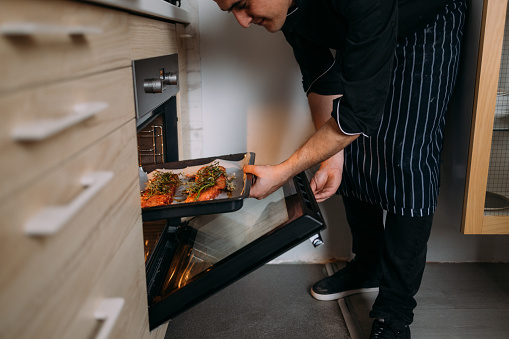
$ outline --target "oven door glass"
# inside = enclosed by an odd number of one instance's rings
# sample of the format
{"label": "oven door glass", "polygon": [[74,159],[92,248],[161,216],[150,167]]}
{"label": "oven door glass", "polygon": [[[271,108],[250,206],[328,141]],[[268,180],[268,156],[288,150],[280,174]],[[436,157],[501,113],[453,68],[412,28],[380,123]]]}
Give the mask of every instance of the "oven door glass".
{"label": "oven door glass", "polygon": [[147,262],[147,282],[150,328],[153,329],[180,313],[297,245],[324,229],[325,225],[305,174],[301,173],[279,190],[264,200],[246,199],[242,208],[236,212],[200,216],[179,220],[153,221],[144,223],[145,255]]}

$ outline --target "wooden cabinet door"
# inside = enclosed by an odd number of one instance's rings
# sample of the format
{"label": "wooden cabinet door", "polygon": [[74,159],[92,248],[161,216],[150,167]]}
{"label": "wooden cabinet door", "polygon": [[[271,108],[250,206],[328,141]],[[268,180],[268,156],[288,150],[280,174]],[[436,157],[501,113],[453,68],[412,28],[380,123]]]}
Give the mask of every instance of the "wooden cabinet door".
{"label": "wooden cabinet door", "polygon": [[0,60],[0,72],[2,80],[0,84],[0,93],[9,93],[53,82],[72,79],[121,67],[129,67],[131,62],[129,55],[129,25],[127,13],[76,1],[3,0],[1,4],[0,17]]}
{"label": "wooden cabinet door", "polygon": [[505,197],[509,197],[509,161],[504,165],[505,159],[509,159],[509,147],[499,146],[503,140],[509,141],[509,117],[505,116],[504,109],[509,115],[509,101],[506,109],[500,106],[506,105],[503,100],[509,99],[509,87],[503,88],[501,78],[504,74],[509,78],[509,69],[499,67],[503,61],[502,53],[505,45],[509,45],[509,35],[506,28],[507,0],[485,0],[483,10],[474,105],[465,195],[463,213],[462,232],[466,234],[509,234],[509,208],[504,208],[503,201]]}
{"label": "wooden cabinet door", "polygon": [[[2,266],[0,273],[0,338],[67,338],[63,334],[67,327],[80,313],[91,290],[108,270],[112,260],[134,227],[141,228],[139,200],[139,185],[136,153],[135,124],[133,119],[51,173],[43,176],[29,188],[14,194],[0,205],[0,215],[2,222],[0,237],[3,242],[0,248],[0,259]],[[28,236],[25,232],[26,223],[46,208],[57,207],[60,212],[88,193],[82,187],[80,179],[93,172],[110,172],[114,174],[110,180],[76,211],[64,226],[53,234],[45,236]],[[136,271],[138,282],[136,294],[146,295],[144,269]],[[134,256],[138,256],[138,264],[143,262],[142,235],[138,232],[138,247],[130,246]],[[118,276],[118,282],[132,276]],[[126,258],[126,265],[135,264]],[[104,295],[104,297],[116,297],[119,295]],[[126,305],[132,303],[126,296]]]}

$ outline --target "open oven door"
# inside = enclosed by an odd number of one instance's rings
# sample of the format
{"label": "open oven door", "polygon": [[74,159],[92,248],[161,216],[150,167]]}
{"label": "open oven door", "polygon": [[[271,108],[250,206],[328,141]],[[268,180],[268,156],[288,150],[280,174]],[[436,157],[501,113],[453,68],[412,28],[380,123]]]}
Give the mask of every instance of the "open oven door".
{"label": "open oven door", "polygon": [[155,328],[285,252],[304,241],[318,234],[325,226],[321,213],[312,193],[305,173],[300,173],[280,189],[264,200],[245,199],[242,208],[234,212],[196,216],[191,218],[173,219],[144,222],[144,229],[150,330]]}

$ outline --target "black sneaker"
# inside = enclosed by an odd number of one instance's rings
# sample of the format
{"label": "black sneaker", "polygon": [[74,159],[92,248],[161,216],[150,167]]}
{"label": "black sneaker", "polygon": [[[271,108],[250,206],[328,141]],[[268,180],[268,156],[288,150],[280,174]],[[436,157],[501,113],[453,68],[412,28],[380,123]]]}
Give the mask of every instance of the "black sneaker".
{"label": "black sneaker", "polygon": [[353,260],[351,262],[347,263],[345,267],[332,275],[319,281],[312,286],[311,290],[311,294],[315,299],[325,301],[334,300],[358,293],[370,292],[374,292],[378,291],[379,283],[379,279],[377,274],[375,274],[376,278],[373,278],[373,272],[366,272],[366,270]]}
{"label": "black sneaker", "polygon": [[369,339],[411,339],[410,329],[408,325],[405,325],[398,328],[391,327],[391,323],[385,322],[380,319],[375,319],[372,326],[371,333]]}

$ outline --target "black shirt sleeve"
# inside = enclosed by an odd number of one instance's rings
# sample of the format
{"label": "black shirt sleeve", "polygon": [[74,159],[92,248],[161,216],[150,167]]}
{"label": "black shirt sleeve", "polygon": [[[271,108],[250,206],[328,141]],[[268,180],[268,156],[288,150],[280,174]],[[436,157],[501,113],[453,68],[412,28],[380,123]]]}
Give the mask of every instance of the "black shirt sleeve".
{"label": "black shirt sleeve", "polygon": [[340,64],[334,58],[332,52],[329,48],[319,45],[298,35],[285,33],[285,38],[293,48],[295,58],[300,67],[302,75],[302,84],[306,93],[312,92],[325,95],[341,94],[343,91],[340,79]]}
{"label": "black shirt sleeve", "polygon": [[352,0],[343,8],[344,14],[349,21],[345,47],[341,61],[341,81],[344,89],[342,101],[336,101],[332,115],[337,121],[341,129],[348,134],[356,134],[361,133],[369,136],[375,132],[379,125],[389,89],[394,54],[397,38],[397,7],[395,1],[383,0],[376,1],[364,0]]}
{"label": "black shirt sleeve", "polygon": [[328,48],[313,43],[299,34],[285,33],[286,40],[292,45],[296,59],[300,66],[303,76],[303,82],[306,92],[314,92],[320,94],[343,94],[342,100],[335,100],[332,114],[342,131],[348,134],[358,134],[371,135],[378,128],[389,89],[393,59],[397,38],[397,5],[395,0],[339,0],[333,2],[333,10],[339,14],[338,20],[344,20],[342,31],[336,34],[338,41],[334,44],[339,47],[334,60]]}

